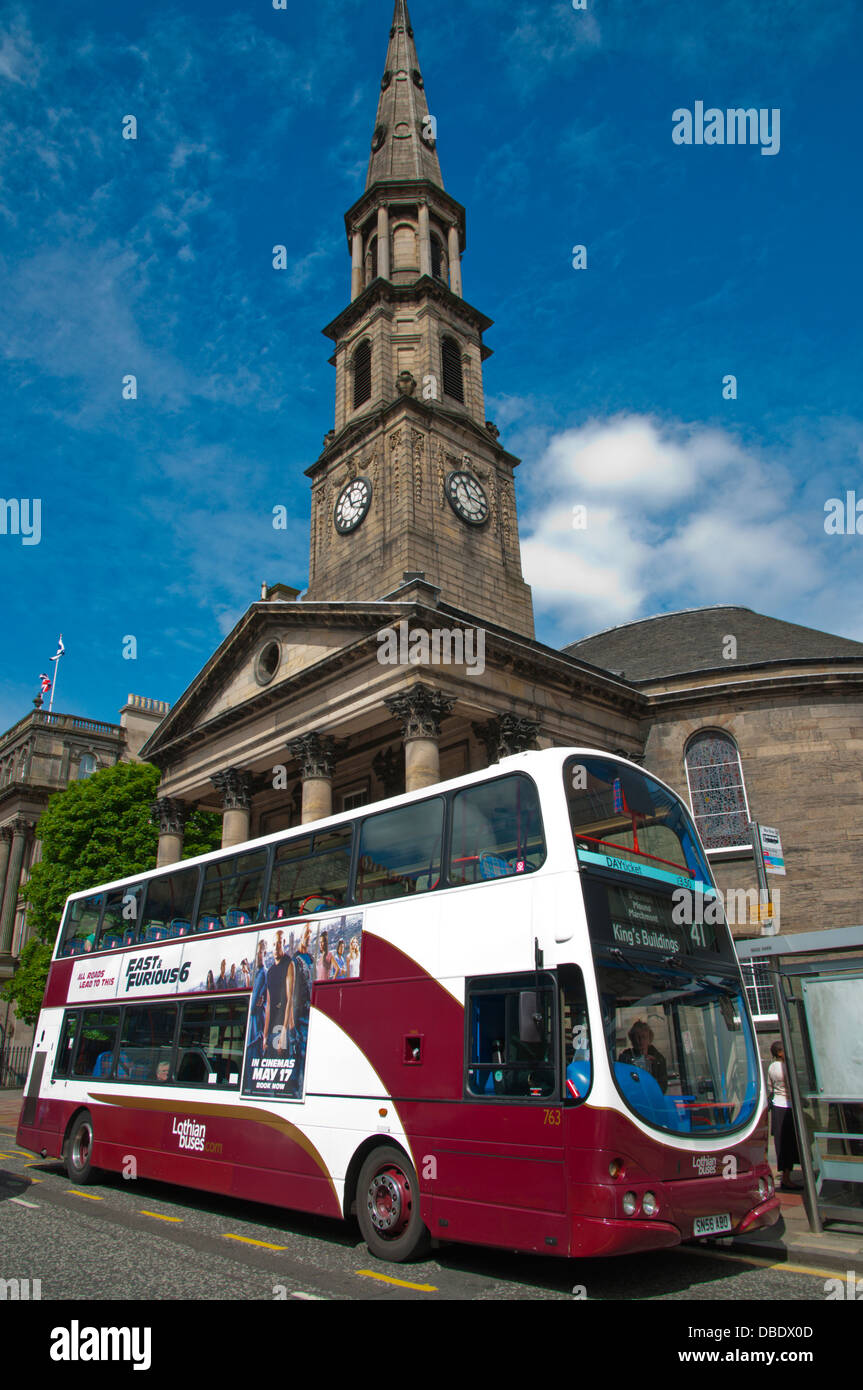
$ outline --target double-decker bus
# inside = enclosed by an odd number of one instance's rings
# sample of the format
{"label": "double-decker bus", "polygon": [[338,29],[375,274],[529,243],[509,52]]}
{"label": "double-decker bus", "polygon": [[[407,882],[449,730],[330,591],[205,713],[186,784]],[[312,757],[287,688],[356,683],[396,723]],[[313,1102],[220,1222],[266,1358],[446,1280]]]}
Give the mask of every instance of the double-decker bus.
{"label": "double-decker bus", "polygon": [[48,980],[18,1132],[22,1147],[64,1160],[71,1180],[86,1183],[102,1168],[340,1218],[355,1213],[370,1252],[388,1261],[416,1257],[436,1239],[566,1256],[592,1256],[659,1248],[772,1224],[779,1212],[766,1155],[765,1097],[754,1032],[729,931],[689,811],[670,788],[625,759],[589,749],[554,748],[510,757],[479,773],[73,895],[66,907]]}

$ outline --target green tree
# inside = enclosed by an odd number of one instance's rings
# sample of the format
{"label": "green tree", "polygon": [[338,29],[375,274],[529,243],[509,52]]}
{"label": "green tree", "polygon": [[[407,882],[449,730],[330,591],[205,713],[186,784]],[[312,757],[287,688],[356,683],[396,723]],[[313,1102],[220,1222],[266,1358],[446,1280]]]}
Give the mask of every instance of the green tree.
{"label": "green tree", "polygon": [[[28,1022],[35,1021],[41,1002],[49,963],[67,896],[101,883],[128,877],[155,867],[158,832],[149,815],[160,779],[159,770],[151,764],[130,762],[113,765],[69,786],[52,798],[38,823],[37,834],[42,843],[42,858],[34,867],[24,890],[31,939],[24,948],[17,973],[0,991],[3,998],[16,1000],[18,1014]],[[187,822],[184,838],[184,857],[191,857],[219,847],[222,822],[217,815],[196,810]]]}

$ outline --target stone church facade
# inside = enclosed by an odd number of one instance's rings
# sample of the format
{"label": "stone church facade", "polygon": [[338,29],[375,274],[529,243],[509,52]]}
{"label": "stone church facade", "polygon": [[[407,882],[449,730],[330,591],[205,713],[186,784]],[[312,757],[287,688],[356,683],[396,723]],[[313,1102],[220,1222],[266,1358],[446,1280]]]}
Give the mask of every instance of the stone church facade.
{"label": "stone church facade", "polygon": [[[407,5],[397,0],[375,121],[366,189],[345,216],[351,300],[325,330],[334,345],[335,418],[318,459],[307,469],[311,508],[309,586],[303,597],[282,585],[265,587],[142,749],[163,773],[154,819],[159,823],[159,863],[181,858],[184,819],[195,805],[222,813],[225,846],[488,766],[509,753],[558,744],[619,751],[690,795],[721,886],[757,887],[752,851],[742,837],[743,815],[780,828],[786,852],[782,932],[859,923],[861,916],[854,867],[859,855],[863,764],[863,645],[734,608],[705,609],[627,625],[557,650],[535,640],[531,593],[522,576],[514,472],[520,461],[505,449],[485,411],[483,385],[488,319],[464,297],[461,266],[466,234],[466,211],[445,190]],[[736,656],[727,656],[722,638],[738,633]],[[746,923],[733,927],[739,937],[760,930]]]}

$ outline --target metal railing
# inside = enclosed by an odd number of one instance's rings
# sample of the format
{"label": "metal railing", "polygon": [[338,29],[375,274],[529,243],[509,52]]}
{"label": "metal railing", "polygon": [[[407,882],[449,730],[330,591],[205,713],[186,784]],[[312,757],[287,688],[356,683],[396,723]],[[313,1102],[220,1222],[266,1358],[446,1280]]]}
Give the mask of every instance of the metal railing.
{"label": "metal railing", "polygon": [[32,1044],[26,1046],[10,1047],[0,1053],[0,1089],[20,1089],[24,1087],[28,1071],[32,1049]]}

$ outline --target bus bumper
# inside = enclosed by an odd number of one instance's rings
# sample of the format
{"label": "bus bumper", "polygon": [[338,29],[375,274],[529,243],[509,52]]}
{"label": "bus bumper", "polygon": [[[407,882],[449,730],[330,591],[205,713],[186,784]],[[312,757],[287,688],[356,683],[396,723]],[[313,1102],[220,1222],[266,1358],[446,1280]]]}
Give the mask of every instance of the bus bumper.
{"label": "bus bumper", "polygon": [[591,1217],[578,1217],[575,1223],[572,1235],[571,1252],[572,1257],[610,1256],[623,1253],[633,1253],[671,1247],[680,1244],[682,1237],[678,1228],[668,1223],[654,1220],[616,1219]]}

